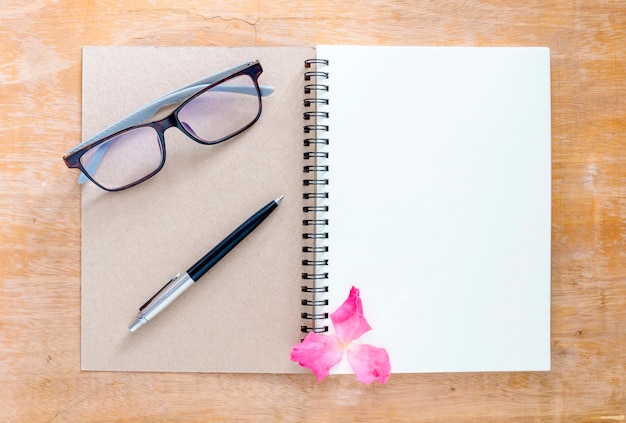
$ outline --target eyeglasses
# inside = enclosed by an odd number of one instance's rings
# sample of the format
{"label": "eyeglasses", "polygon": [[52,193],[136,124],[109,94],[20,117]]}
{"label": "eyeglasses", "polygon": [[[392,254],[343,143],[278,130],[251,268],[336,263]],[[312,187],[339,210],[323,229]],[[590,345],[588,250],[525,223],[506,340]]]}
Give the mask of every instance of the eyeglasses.
{"label": "eyeglasses", "polygon": [[[69,168],[78,168],[82,173],[77,182],[83,183],[89,180],[106,191],[120,191],[144,182],[159,172],[164,165],[166,156],[164,133],[169,128],[176,127],[191,139],[199,143],[210,145],[223,142],[241,133],[254,124],[260,116],[262,107],[261,97],[271,94],[275,89],[258,85],[258,78],[263,71],[259,61],[246,63],[200,80],[169,93],[145,105],[127,117],[70,150],[63,159]],[[154,121],[149,121],[165,108],[176,107],[167,117]]]}

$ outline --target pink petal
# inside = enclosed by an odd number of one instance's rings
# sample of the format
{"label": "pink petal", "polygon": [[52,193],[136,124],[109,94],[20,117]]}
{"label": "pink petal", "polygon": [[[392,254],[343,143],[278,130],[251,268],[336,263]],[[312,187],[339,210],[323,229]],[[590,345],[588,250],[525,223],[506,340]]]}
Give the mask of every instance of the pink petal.
{"label": "pink petal", "polygon": [[311,369],[319,381],[325,378],[329,374],[329,370],[343,358],[344,350],[342,343],[334,336],[325,335],[309,332],[303,342],[297,345],[292,349],[290,359],[298,363],[302,366]]}
{"label": "pink petal", "polygon": [[358,338],[371,329],[371,328],[363,315],[362,304],[359,294],[359,289],[352,287],[348,298],[335,312],[330,315],[338,338],[344,343],[347,344]]}
{"label": "pink petal", "polygon": [[348,360],[354,371],[356,378],[363,383],[369,384],[375,380],[382,384],[386,382],[390,375],[391,368],[388,355],[386,349],[364,344],[350,344],[347,350]]}

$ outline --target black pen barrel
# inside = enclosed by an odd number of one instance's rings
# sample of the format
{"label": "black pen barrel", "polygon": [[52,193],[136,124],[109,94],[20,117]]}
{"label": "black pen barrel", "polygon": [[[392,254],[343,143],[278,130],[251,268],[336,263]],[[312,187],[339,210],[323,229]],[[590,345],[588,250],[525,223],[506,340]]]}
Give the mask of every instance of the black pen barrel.
{"label": "black pen barrel", "polygon": [[279,204],[279,200],[273,200],[248,219],[230,234],[203,257],[187,270],[188,274],[195,282],[201,277],[238,244],[264,220],[266,219]]}

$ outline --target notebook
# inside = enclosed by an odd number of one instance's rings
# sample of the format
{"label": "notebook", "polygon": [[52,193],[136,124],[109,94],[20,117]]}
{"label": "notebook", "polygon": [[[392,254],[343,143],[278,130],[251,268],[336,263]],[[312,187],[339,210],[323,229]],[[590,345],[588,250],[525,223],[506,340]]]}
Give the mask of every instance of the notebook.
{"label": "notebook", "polygon": [[[167,160],[163,170],[147,182],[120,193],[107,193],[88,183],[82,189],[81,367],[85,370],[279,373],[309,372],[289,360],[290,350],[311,330],[333,329],[329,319],[309,320],[302,317],[334,311],[346,298],[352,285],[360,289],[365,315],[373,329],[358,340],[388,349],[393,372],[525,371],[550,369],[550,284],[551,192],[550,62],[547,48],[319,46],[315,47],[85,47],[83,51],[83,140],[163,93],[248,60],[259,60],[264,70],[259,84],[276,87],[263,101],[262,116],[251,128],[228,142],[212,146],[198,145],[174,129],[166,132]],[[128,329],[140,306],[174,274],[185,270],[259,208],[280,195],[286,196],[275,212],[199,281],[149,324],[132,334]],[[334,371],[341,374],[351,370],[342,363]]]}

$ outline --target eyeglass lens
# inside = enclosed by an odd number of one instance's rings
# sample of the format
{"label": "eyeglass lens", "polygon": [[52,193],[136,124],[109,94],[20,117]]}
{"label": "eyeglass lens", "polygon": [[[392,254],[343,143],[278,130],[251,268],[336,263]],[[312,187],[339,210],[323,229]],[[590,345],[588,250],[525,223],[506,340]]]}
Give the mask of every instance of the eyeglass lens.
{"label": "eyeglass lens", "polygon": [[156,171],[161,165],[163,158],[162,149],[158,134],[154,128],[147,126],[128,130],[114,137],[97,147],[86,152],[81,158],[81,163],[93,179],[107,189],[115,189],[132,183]]}
{"label": "eyeglass lens", "polygon": [[214,142],[230,136],[248,125],[256,119],[259,109],[259,102],[256,88],[252,79],[245,74],[231,79],[195,97],[180,109],[177,116],[180,123],[191,136],[202,142]]}
{"label": "eyeglass lens", "polygon": [[[176,116],[183,129],[198,142],[211,143],[222,141],[250,125],[258,116],[260,106],[258,92],[254,81],[249,75],[241,75],[230,79],[196,96],[179,109]],[[135,127],[119,134],[85,153],[80,160],[84,169],[95,181],[106,189],[115,190],[134,183],[156,172],[162,165],[164,155],[157,130],[150,126]]]}

